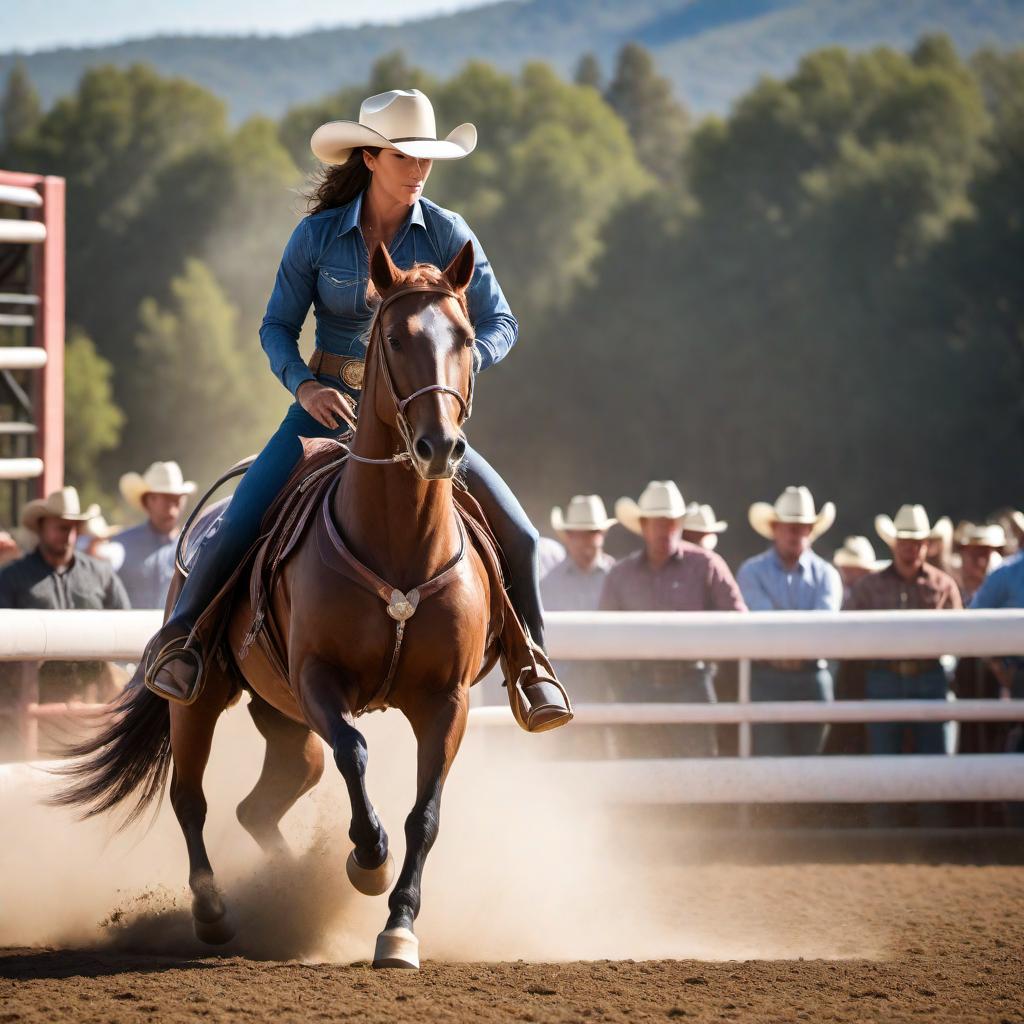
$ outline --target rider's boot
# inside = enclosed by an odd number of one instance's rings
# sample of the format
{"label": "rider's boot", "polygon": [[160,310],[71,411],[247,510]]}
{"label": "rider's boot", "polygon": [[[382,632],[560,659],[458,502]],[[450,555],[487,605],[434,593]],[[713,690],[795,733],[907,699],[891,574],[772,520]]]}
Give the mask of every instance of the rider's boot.
{"label": "rider's boot", "polygon": [[507,651],[506,678],[515,715],[520,725],[529,732],[540,732],[552,730],[568,723],[573,717],[571,702],[543,648],[543,615],[540,601],[536,554],[518,572],[510,565],[510,578],[509,596],[523,629],[505,627],[505,645]]}
{"label": "rider's boot", "polygon": [[238,563],[237,545],[223,522],[220,527],[203,539],[168,620],[151,640],[144,655],[145,683],[150,690],[171,701],[184,704],[192,703],[198,695],[203,673],[203,657],[198,639],[191,635],[198,619],[228,579]]}

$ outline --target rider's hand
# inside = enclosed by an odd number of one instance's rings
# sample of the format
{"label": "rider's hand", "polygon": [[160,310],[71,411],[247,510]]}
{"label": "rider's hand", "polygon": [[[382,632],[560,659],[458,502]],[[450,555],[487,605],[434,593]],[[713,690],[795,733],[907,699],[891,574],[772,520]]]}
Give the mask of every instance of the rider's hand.
{"label": "rider's hand", "polygon": [[304,381],[297,390],[296,397],[302,407],[323,426],[329,429],[338,429],[355,421],[354,409],[348,397],[331,387],[323,385],[316,381]]}

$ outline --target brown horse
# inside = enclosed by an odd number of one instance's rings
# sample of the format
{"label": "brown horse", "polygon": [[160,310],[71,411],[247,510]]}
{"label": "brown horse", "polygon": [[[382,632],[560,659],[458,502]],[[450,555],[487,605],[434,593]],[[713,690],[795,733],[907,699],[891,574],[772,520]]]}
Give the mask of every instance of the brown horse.
{"label": "brown horse", "polygon": [[[418,967],[418,941],[413,932],[425,859],[437,835],[441,792],[466,728],[470,685],[478,678],[488,645],[491,591],[488,573],[454,507],[452,478],[466,446],[461,430],[471,404],[473,331],[464,295],[475,267],[469,242],[443,271],[423,263],[401,272],[380,244],[370,259],[370,277],[380,297],[368,344],[363,397],[348,460],[325,505],[285,564],[269,606],[287,648],[287,680],[257,643],[225,673],[210,658],[203,689],[194,704],[171,704],[136,684],[113,709],[111,723],[101,735],[70,752],[79,759],[64,770],[76,783],[57,800],[99,813],[136,794],[129,822],[160,794],[172,760],[171,801],[187,842],[196,934],[206,942],[227,942],[234,933],[203,842],[206,805],[202,784],[218,715],[238,697],[237,671],[253,694],[248,710],[267,744],[262,776],[238,808],[238,820],[267,852],[284,846],[278,822],[290,807],[318,781],[323,771],[322,739],[330,747],[351,799],[349,879],[364,894],[386,892],[395,873],[387,835],[365,791],[367,746],[353,719],[370,705],[398,707],[411,723],[418,745],[416,801],[405,823],[406,857],[389,900],[390,916],[376,943],[375,966]],[[241,587],[227,629],[232,652],[240,651],[254,615]],[[348,572],[335,565],[346,549]]]}

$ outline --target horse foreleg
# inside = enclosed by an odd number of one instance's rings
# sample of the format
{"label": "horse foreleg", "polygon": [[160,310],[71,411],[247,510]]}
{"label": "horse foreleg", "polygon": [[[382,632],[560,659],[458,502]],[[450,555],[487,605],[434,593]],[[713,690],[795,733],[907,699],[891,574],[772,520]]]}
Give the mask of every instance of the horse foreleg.
{"label": "horse foreleg", "polygon": [[227,705],[230,689],[227,678],[210,670],[201,697],[189,706],[172,704],[170,717],[173,769],[170,791],[171,802],[185,838],[189,859],[189,884],[193,895],[192,910],[194,927],[197,937],[210,944],[221,944],[230,940],[234,933],[206,851],[203,835],[207,806],[202,784],[218,717]]}
{"label": "horse foreleg", "polygon": [[380,895],[390,886],[394,873],[394,863],[389,851],[387,835],[367,794],[365,780],[368,752],[365,738],[355,726],[351,709],[353,696],[338,678],[337,670],[330,666],[314,661],[306,663],[300,674],[300,699],[306,719],[312,727],[331,747],[336,765],[344,781],[350,798],[351,816],[349,836],[353,844],[346,866],[349,879],[357,890],[367,895]]}
{"label": "horse foreleg", "polygon": [[442,788],[465,733],[468,710],[468,687],[460,687],[456,690],[419,701],[415,706],[403,709],[409,719],[417,739],[417,798],[405,824],[407,846],[403,867],[389,901],[390,914],[385,930],[378,936],[374,959],[374,967],[419,968],[418,940],[413,932],[413,925],[421,907],[421,879],[426,858],[437,836]]}

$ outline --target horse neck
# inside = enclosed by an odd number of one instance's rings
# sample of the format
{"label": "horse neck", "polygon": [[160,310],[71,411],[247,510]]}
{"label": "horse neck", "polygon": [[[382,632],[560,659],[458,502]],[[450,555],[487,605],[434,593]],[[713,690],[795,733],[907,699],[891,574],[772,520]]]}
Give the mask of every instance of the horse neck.
{"label": "horse neck", "polygon": [[[353,553],[386,581],[406,591],[434,576],[457,553],[460,538],[452,496],[451,480],[425,481],[405,463],[369,465],[349,459],[333,499],[333,510],[336,524]],[[368,364],[357,427],[351,446],[352,452],[365,458],[386,459],[403,449],[398,434],[375,414],[376,379]]]}

